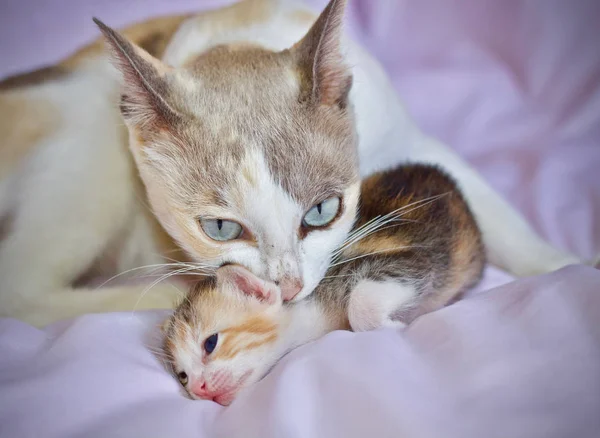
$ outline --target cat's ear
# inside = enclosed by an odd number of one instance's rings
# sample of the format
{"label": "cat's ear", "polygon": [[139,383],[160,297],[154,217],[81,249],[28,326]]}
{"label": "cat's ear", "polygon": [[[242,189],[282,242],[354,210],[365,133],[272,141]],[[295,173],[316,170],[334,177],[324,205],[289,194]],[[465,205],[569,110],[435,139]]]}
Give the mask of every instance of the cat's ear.
{"label": "cat's ear", "polygon": [[110,50],[113,63],[123,76],[123,82],[121,104],[121,111],[125,119],[133,122],[142,124],[159,120],[168,121],[179,114],[168,101],[169,93],[169,88],[165,77],[171,68],[142,49],[129,41],[123,36],[94,17],[95,22],[103,34]]}
{"label": "cat's ear", "polygon": [[265,281],[257,277],[246,269],[237,265],[227,265],[217,270],[217,281],[219,285],[230,285],[238,293],[240,292],[245,295],[253,297],[262,302],[272,305],[281,304],[281,293],[276,285]]}
{"label": "cat's ear", "polygon": [[352,83],[352,76],[349,68],[345,65],[341,48],[342,26],[346,0],[331,0],[304,38],[291,49],[301,73],[304,88],[312,102],[320,104],[345,106]]}

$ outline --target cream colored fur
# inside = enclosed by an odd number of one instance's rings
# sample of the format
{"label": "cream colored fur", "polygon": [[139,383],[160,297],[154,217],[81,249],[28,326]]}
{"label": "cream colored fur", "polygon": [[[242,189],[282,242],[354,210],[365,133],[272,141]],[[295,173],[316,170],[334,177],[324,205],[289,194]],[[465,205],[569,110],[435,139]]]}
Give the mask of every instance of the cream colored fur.
{"label": "cream colored fur", "polygon": [[[15,317],[40,325],[90,312],[123,311],[171,307],[179,292],[171,283],[159,283],[143,296],[146,286],[104,287],[97,292],[73,287],[73,280],[89,272],[97,277],[111,275],[141,266],[164,262],[172,247],[149,209],[132,157],[127,148],[128,134],[115,103],[119,92],[119,77],[103,52],[97,52],[77,64],[68,75],[58,80],[0,92],[0,103],[7,97],[48,104],[61,116],[57,127],[32,145],[2,144],[2,148],[29,148],[27,153],[0,176],[0,214],[10,224],[0,246],[0,315]],[[354,84],[350,95],[356,114],[362,175],[408,160],[440,164],[456,178],[469,201],[482,230],[490,262],[516,275],[529,275],[547,272],[579,260],[575,257],[557,250],[539,237],[520,215],[495,193],[478,174],[446,146],[420,132],[407,114],[380,65],[359,47],[348,41],[345,51],[354,76]],[[193,57],[218,44],[243,41],[275,50],[287,49],[304,35],[311,24],[295,4],[285,1],[252,0],[267,11],[254,21],[231,21],[230,12],[195,16],[183,22],[168,46],[162,60],[174,67],[182,66]],[[207,257],[214,266],[219,258]],[[169,230],[167,219],[163,224]]]}

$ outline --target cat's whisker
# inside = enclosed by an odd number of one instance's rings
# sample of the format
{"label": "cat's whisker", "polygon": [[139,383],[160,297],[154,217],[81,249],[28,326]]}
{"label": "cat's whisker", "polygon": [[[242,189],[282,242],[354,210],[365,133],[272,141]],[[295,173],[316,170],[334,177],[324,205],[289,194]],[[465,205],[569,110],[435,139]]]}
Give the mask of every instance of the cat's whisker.
{"label": "cat's whisker", "polygon": [[[381,230],[386,228],[399,226],[405,223],[412,223],[419,222],[413,220],[405,219],[398,217],[394,217],[396,218],[391,218],[378,222],[368,229],[363,230],[360,234],[353,234],[349,240],[344,244],[337,249],[334,253],[336,255],[342,252],[349,247],[361,240]],[[385,226],[389,224],[394,222],[401,222],[393,225]]]}
{"label": "cat's whisker", "polygon": [[336,275],[324,276],[323,279],[341,278],[346,277],[351,277],[357,275],[354,273],[350,273],[352,274],[344,274]]}
{"label": "cat's whisker", "polygon": [[405,222],[409,222],[411,221],[398,218],[394,218],[389,220],[375,223],[370,227],[364,230],[359,233],[353,233],[347,241],[333,253],[337,255],[346,249],[360,240],[380,230],[382,226],[386,225],[387,223],[395,221]]}
{"label": "cat's whisker", "polygon": [[381,216],[377,216],[364,224],[352,232],[346,242],[351,238],[356,235],[361,233],[373,227],[376,227],[380,222],[385,220],[390,217],[395,216],[399,217],[398,213],[402,212],[405,209],[417,204],[422,203],[426,201],[431,198],[428,198],[424,200],[415,201],[415,202],[399,208],[385,215]]}
{"label": "cat's whisker", "polygon": [[214,266],[197,262],[189,261],[183,261],[169,257],[161,253],[160,257],[177,264],[184,265],[190,265],[206,268],[210,268],[214,269]]}
{"label": "cat's whisker", "polygon": [[423,207],[433,202],[446,195],[451,192],[447,192],[442,194],[433,196],[413,202],[395,210],[388,214],[382,216],[378,216],[359,228],[349,235],[345,242],[335,251],[331,254],[334,262],[347,249],[361,240],[384,228],[383,227],[394,221],[409,222],[416,222],[411,220],[402,218],[402,216],[415,210]]}
{"label": "cat's whisker", "polygon": [[358,256],[343,260],[339,262],[329,265],[332,267],[338,266],[356,260],[373,255],[390,252],[394,252],[400,250],[406,249],[421,248],[426,248],[429,246],[419,245],[409,245],[407,246],[401,246],[375,251]]}
{"label": "cat's whisker", "polygon": [[95,288],[100,289],[110,282],[122,276],[132,272],[144,269],[152,269],[157,270],[162,268],[166,268],[171,267],[178,266],[181,264],[175,263],[160,263],[158,264],[154,264],[141,266],[129,269],[125,271],[119,273],[111,277]]}
{"label": "cat's whisker", "polygon": [[[182,268],[173,272],[169,272],[161,276],[151,284],[143,290],[135,304],[133,309],[132,314],[136,311],[138,305],[145,295],[154,287],[163,281],[168,279],[173,276],[187,272],[193,270],[194,268],[189,267],[185,268]],[[181,297],[186,295],[178,289],[175,285],[172,285],[175,289],[179,291]]]}

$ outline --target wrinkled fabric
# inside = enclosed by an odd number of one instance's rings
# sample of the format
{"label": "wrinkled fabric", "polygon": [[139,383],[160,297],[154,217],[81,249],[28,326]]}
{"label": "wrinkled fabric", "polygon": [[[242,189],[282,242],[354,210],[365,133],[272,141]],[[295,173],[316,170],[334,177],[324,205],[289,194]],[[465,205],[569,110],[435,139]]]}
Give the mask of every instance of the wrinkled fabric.
{"label": "wrinkled fabric", "polygon": [[243,438],[400,437],[597,438],[600,425],[600,270],[582,266],[566,268],[553,274],[521,280],[476,295],[419,319],[404,331],[386,330],[362,333],[334,332],[287,355],[265,379],[247,390],[228,409],[209,401],[193,401],[184,397],[176,380],[163,367],[159,356],[153,354],[159,347],[157,327],[165,312],[130,314],[89,315],[41,331],[14,320],[0,320],[0,437],[212,437]]}
{"label": "wrinkled fabric", "polygon": [[[161,345],[157,327],[165,312],[90,315],[39,330],[12,319],[0,320],[0,437],[240,437],[245,438],[316,437],[528,437],[599,437],[600,427],[600,271],[585,267],[570,267],[552,274],[516,281],[491,267],[478,291],[459,303],[420,318],[405,331],[383,330],[367,333],[335,332],[286,356],[262,382],[245,392],[228,409],[207,401],[191,401],[183,396],[177,383],[165,370],[154,352]],[[348,12],[349,31],[381,60],[417,123],[426,131],[448,143],[479,170],[491,184],[528,218],[540,233],[555,244],[589,259],[600,251],[600,26],[600,3],[592,1],[527,1],[351,0]],[[153,15],[186,11],[227,3],[220,1],[174,0],[85,1],[65,0],[59,10],[51,0],[3,4],[0,31],[1,75],[53,61],[97,34],[89,18],[94,15],[115,26]],[[321,7],[326,2],[315,0],[312,4]]]}

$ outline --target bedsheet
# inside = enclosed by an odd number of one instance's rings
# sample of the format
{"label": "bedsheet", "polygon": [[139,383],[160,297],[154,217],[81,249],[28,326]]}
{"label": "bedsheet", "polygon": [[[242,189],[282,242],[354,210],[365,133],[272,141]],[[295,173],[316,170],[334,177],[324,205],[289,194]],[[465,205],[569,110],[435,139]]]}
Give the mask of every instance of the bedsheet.
{"label": "bedsheet", "polygon": [[[187,400],[150,350],[158,345],[156,326],[164,312],[90,315],[39,330],[14,320],[0,320],[0,437],[303,437],[599,437],[600,430],[600,270],[578,266],[544,276],[516,281],[490,267],[477,293],[456,304],[420,318],[405,331],[384,330],[359,334],[336,332],[287,356],[268,377],[226,409],[211,402]],[[563,1],[425,0],[351,0],[348,18],[350,31],[381,60],[420,127],[449,144],[477,168],[547,239],[588,259],[600,251],[600,27],[600,3],[590,0]],[[86,1],[64,0],[59,8],[50,0],[4,3],[0,17],[0,76],[53,61],[96,34],[89,18],[95,14],[114,26],[152,15],[193,10],[229,3],[224,1],[170,0]],[[326,1],[313,0],[312,4],[321,8]]]}

